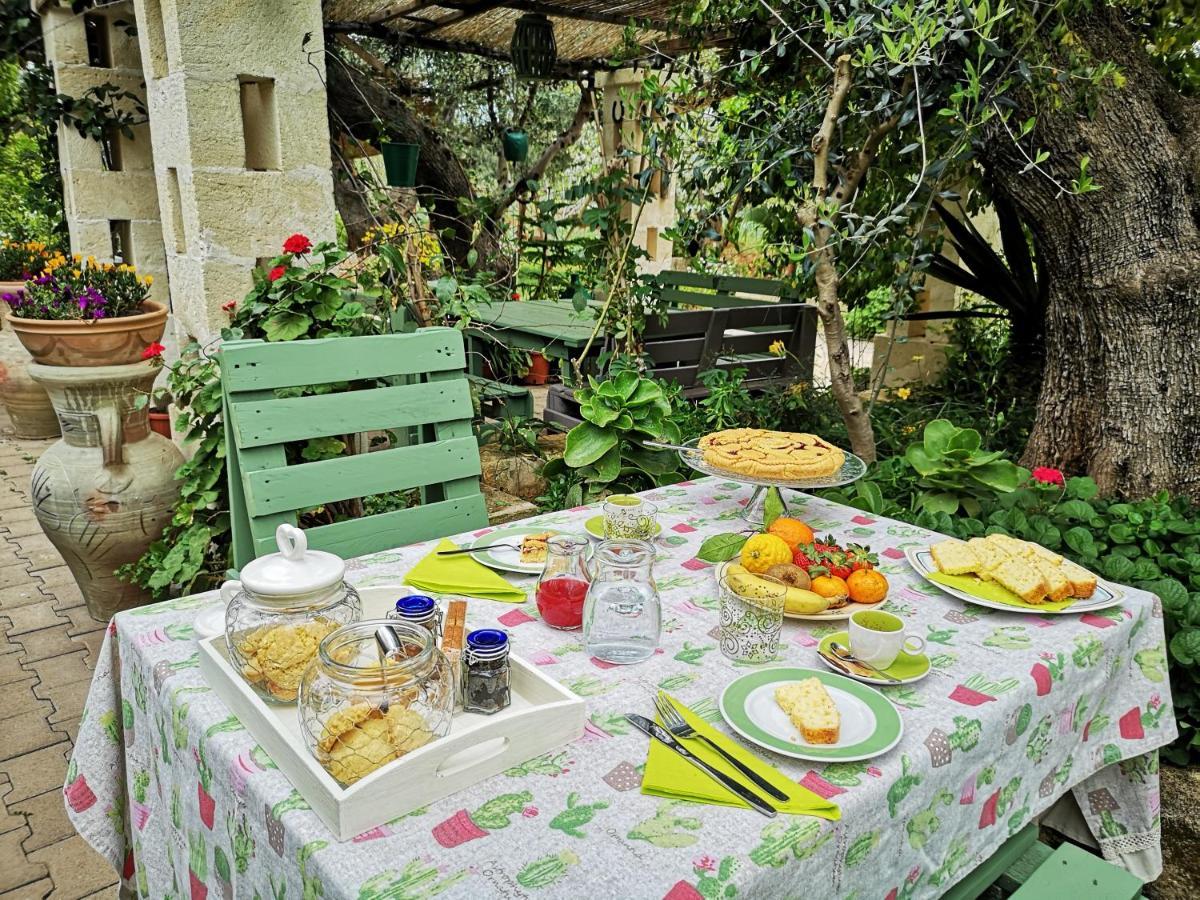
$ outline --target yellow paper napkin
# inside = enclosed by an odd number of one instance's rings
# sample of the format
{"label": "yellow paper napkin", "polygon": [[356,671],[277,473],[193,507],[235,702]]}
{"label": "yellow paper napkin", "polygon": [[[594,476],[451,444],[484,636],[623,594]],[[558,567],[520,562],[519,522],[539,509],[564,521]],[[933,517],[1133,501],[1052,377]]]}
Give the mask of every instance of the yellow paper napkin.
{"label": "yellow paper napkin", "polygon": [[526,600],[525,592],[513,586],[498,574],[479,563],[468,554],[458,554],[451,556],[437,556],[437,551],[457,549],[449,539],[442,539],[436,549],[415,565],[405,577],[404,583],[420,589],[442,594],[455,594],[513,603],[520,603]]}
{"label": "yellow paper napkin", "polygon": [[[808,815],[833,820],[840,820],[840,809],[836,804],[803,787],[716,730],[685,706],[667,695],[671,702],[690,725],[758,774],[789,797],[786,802],[779,801],[755,785],[705,742],[693,739],[681,741],[688,750],[705,762],[749,787],[782,812],[795,815]],[[641,792],[648,795],[721,805],[751,808],[746,803],[715,780],[657,740],[651,737]]]}
{"label": "yellow paper napkin", "polygon": [[1076,602],[1075,598],[1058,601],[1051,601],[1035,604],[1027,601],[995,582],[985,581],[975,576],[961,575],[949,575],[939,572],[929,572],[928,577],[934,581],[983,599],[1033,611],[1042,611],[1047,610],[1060,611],[1068,608]]}

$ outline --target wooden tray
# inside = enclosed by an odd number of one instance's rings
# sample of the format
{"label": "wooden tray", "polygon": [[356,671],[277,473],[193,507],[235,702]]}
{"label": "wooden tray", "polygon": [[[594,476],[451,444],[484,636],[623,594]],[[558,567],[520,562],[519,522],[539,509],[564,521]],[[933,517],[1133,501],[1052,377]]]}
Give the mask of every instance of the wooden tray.
{"label": "wooden tray", "polygon": [[[198,641],[201,674],[335,835],[343,841],[486,779],[535,756],[557,748],[583,735],[586,708],[582,699],[517,656],[510,656],[511,706],[491,716],[456,712],[449,734],[386,765],[348,787],[341,787],[307,750],[295,705],[267,705],[243,680],[229,660],[224,635]],[[365,619],[382,613],[372,596],[381,589],[362,590]],[[392,598],[409,592],[407,588],[388,589]]]}

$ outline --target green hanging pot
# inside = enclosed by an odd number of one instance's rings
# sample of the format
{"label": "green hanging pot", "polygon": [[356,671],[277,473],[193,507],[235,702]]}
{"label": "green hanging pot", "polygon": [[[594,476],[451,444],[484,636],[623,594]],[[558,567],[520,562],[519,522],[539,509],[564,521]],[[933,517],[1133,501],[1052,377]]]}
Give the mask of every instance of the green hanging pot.
{"label": "green hanging pot", "polygon": [[416,183],[416,175],[419,156],[419,146],[414,144],[382,142],[380,146],[384,162],[386,180],[389,185],[399,187],[413,187]]}
{"label": "green hanging pot", "polygon": [[502,142],[504,157],[508,162],[522,162],[527,159],[529,150],[528,134],[522,130],[509,128],[502,133]]}

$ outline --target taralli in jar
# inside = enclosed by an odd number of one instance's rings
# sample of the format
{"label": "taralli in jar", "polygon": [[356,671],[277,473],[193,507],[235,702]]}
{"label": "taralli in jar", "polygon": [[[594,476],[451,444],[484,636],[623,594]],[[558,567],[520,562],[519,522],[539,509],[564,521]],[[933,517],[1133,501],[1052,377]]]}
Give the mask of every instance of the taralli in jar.
{"label": "taralli in jar", "polygon": [[341,624],[324,618],[318,618],[308,622],[262,627],[250,632],[244,639],[236,642],[243,661],[242,675],[249,681],[261,687],[278,700],[295,701],[300,681],[306,670],[316,656],[321,640]]}
{"label": "taralli in jar", "polygon": [[380,708],[364,702],[339,711],[326,722],[317,749],[318,760],[334,778],[345,785],[352,784],[381,766],[429,742],[434,736],[428,729],[425,719],[416,711],[402,707],[391,707],[384,713]]}

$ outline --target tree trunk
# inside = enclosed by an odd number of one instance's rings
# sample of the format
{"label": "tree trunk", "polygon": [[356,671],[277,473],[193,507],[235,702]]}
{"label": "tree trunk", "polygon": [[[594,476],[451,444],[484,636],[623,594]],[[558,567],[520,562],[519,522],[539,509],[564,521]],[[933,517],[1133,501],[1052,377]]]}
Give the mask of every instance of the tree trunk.
{"label": "tree trunk", "polygon": [[417,172],[417,193],[430,216],[432,226],[442,237],[443,245],[459,266],[465,267],[468,253],[472,248],[478,251],[478,265],[504,278],[512,270],[511,260],[500,255],[497,231],[490,223],[474,232],[474,222],[460,214],[458,207],[459,198],[474,199],[474,192],[462,164],[440,135],[394,93],[372,76],[337,60],[331,60],[327,66],[327,89],[332,134],[348,133],[360,140],[377,142],[380,121],[391,139],[419,145],[420,151]]}
{"label": "tree trunk", "polygon": [[1036,234],[1041,275],[1048,280],[1044,374],[1034,427],[1022,462],[1057,467],[1070,474],[1090,474],[1104,491],[1140,498],[1162,489],[1200,498],[1200,362],[1195,343],[1200,330],[1200,198],[1197,159],[1200,152],[1200,104],[1179,94],[1155,67],[1117,12],[1105,8],[1072,22],[1073,34],[1094,59],[1115,61],[1127,80],[1121,89],[1107,89],[1092,116],[1079,114],[1068,100],[1055,110],[1029,103],[1012,118],[1017,122],[1036,112],[1039,121],[1026,146],[1048,147],[1053,157],[1041,167],[1063,186],[1078,176],[1080,156],[1090,156],[1089,173],[1102,190],[1080,195],[1065,193],[1049,178],[1035,171],[1020,174],[1027,161],[1004,132],[990,135],[980,155],[995,189],[1014,203]]}

